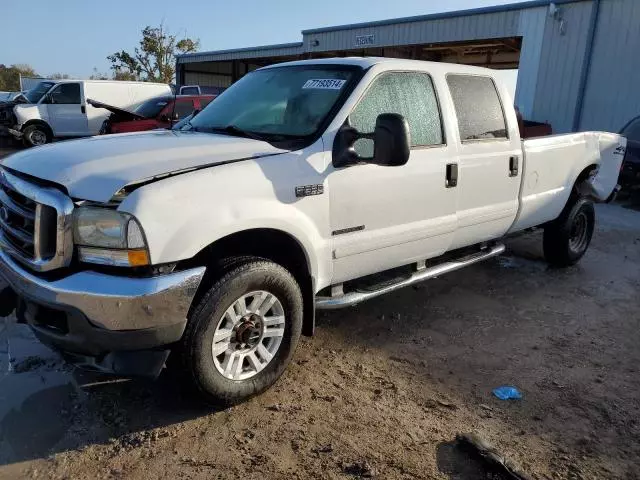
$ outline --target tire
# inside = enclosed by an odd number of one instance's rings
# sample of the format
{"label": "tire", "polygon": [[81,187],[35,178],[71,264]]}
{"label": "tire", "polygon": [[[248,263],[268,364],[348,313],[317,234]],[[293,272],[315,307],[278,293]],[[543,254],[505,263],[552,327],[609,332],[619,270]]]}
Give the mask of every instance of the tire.
{"label": "tire", "polygon": [[30,125],[25,128],[23,132],[23,140],[24,144],[28,147],[40,146],[51,142],[52,138],[50,133],[47,128],[41,125],[35,124],[37,125]]}
{"label": "tire", "polygon": [[543,241],[544,255],[549,264],[559,267],[566,267],[576,264],[586,252],[591,242],[595,226],[595,211],[593,202],[585,198],[577,198],[569,203],[558,218],[546,226],[544,230]]}
{"label": "tire", "polygon": [[[197,392],[208,403],[221,407],[234,405],[262,392],[275,383],[285,370],[293,355],[301,334],[303,319],[303,299],[300,288],[291,274],[281,266],[270,261],[251,257],[244,257],[238,262],[234,262],[213,284],[203,296],[193,310],[179,349],[181,369]],[[241,313],[241,304],[246,306],[246,313]],[[252,309],[255,302],[263,304]]]}

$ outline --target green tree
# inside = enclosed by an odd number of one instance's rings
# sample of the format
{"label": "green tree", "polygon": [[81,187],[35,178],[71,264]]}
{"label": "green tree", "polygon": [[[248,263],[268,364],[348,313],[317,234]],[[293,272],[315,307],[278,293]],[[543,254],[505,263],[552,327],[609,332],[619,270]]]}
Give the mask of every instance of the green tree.
{"label": "green tree", "polygon": [[36,77],[38,76],[31,66],[24,64],[18,64],[7,66],[0,63],[0,90],[5,91],[20,91],[20,76]]}
{"label": "green tree", "polygon": [[173,81],[175,76],[175,55],[197,51],[199,47],[199,40],[194,40],[186,37],[181,39],[167,31],[164,25],[160,23],[159,27],[146,26],[142,31],[142,38],[139,44],[132,53],[123,50],[106,57],[111,62],[114,78],[119,79],[137,80],[169,83]]}

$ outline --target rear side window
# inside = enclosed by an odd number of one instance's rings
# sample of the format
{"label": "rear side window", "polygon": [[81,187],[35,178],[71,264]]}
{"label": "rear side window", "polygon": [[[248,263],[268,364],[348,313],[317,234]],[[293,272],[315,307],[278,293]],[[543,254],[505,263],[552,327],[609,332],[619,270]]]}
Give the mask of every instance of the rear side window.
{"label": "rear side window", "polygon": [[[404,116],[409,125],[412,146],[427,146],[440,145],[444,143],[440,113],[435,91],[431,78],[428,74],[415,72],[394,72],[383,74],[376,79],[349,117],[350,125],[356,128],[360,133],[370,133],[374,132],[377,116],[383,113],[397,113]],[[355,150],[361,157],[371,157],[373,153],[373,140],[361,139],[355,143]]]}
{"label": "rear side window", "polygon": [[494,82],[490,77],[462,75],[448,75],[447,80],[455,107],[458,123],[461,141],[469,141],[491,139],[502,139],[507,138],[506,122],[500,100]]}

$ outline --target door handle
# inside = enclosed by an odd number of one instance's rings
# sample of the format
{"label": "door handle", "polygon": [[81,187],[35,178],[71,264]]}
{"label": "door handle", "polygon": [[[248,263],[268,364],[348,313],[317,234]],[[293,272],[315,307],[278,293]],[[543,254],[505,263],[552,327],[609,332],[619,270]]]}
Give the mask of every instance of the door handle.
{"label": "door handle", "polygon": [[458,164],[454,163],[446,164],[446,179],[445,184],[446,188],[452,188],[457,186],[458,180]]}
{"label": "door handle", "polygon": [[85,114],[86,112],[86,108],[83,104],[81,107],[81,113]]}
{"label": "door handle", "polygon": [[514,177],[518,176],[519,170],[519,157],[517,156],[511,156],[509,160],[509,175],[510,177]]}

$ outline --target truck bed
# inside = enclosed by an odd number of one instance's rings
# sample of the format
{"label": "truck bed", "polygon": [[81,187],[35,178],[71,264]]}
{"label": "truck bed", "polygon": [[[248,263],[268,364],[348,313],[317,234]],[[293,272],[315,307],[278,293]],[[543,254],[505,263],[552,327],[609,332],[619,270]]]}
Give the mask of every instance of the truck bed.
{"label": "truck bed", "polygon": [[576,180],[582,172],[597,167],[597,173],[587,181],[588,191],[583,193],[588,194],[598,201],[606,201],[616,186],[626,146],[626,139],[616,134],[597,132],[584,132],[582,133],[555,135],[525,140],[522,143],[524,158],[519,210],[509,233],[540,225],[558,217],[566,203]]}

